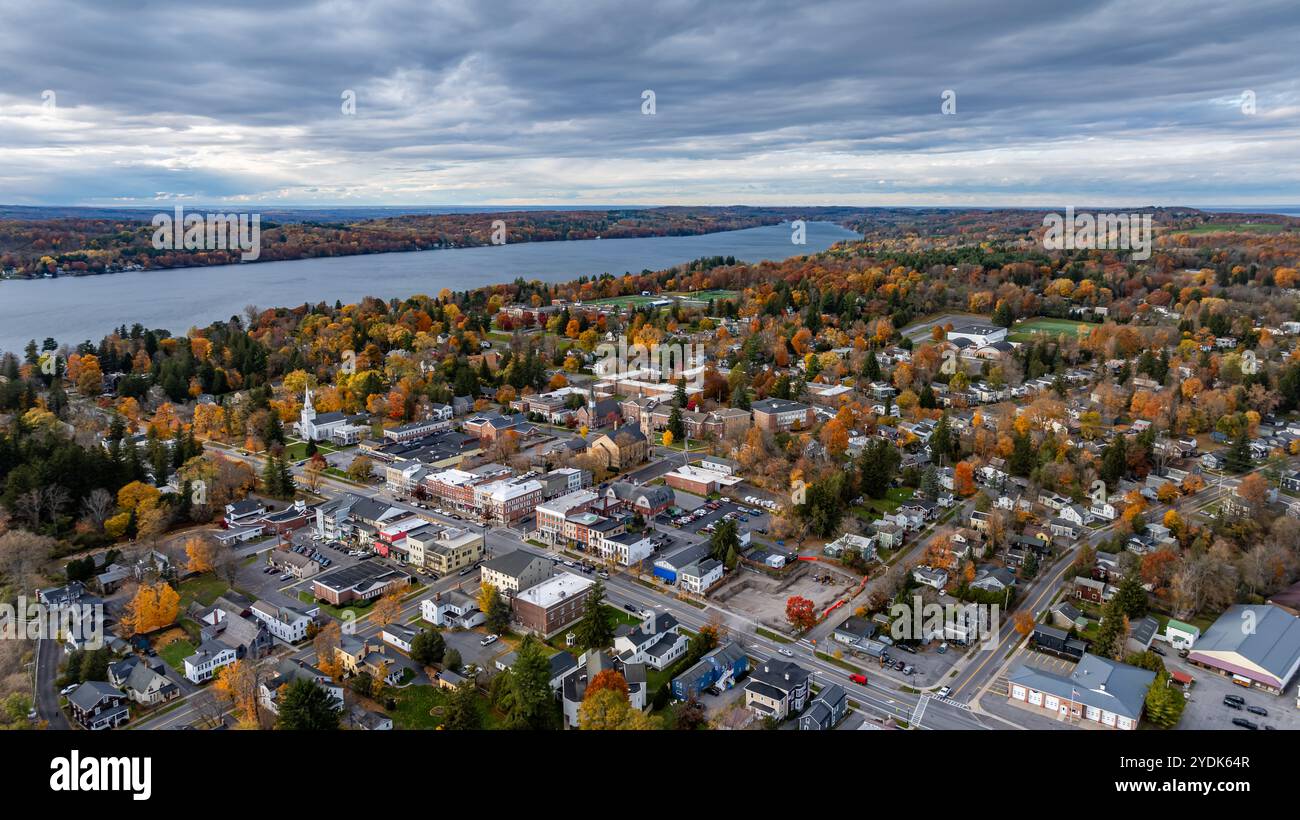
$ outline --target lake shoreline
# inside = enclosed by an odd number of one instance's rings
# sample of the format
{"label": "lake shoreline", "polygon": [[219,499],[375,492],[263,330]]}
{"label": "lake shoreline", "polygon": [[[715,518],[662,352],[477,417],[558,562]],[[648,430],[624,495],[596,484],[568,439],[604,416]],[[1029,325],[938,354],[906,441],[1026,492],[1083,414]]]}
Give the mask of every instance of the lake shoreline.
{"label": "lake shoreline", "polygon": [[179,335],[243,313],[246,306],[285,307],[334,302],[355,303],[366,297],[385,299],[436,294],[441,290],[468,291],[521,279],[557,284],[601,276],[664,270],[702,258],[733,256],[740,262],[754,263],[819,253],[837,242],[861,238],[859,233],[830,222],[809,222],[805,245],[792,245],[790,229],[781,224],[685,236],[631,237],[621,242],[594,239],[532,242],[450,249],[450,253],[393,252],[123,272],[110,275],[66,276],[43,280],[15,280],[0,288],[0,351],[20,352],[29,341],[49,338],[72,347],[86,341],[96,344],[117,327],[138,325]]}
{"label": "lake shoreline", "polygon": [[[503,243],[499,245],[489,243],[400,250],[358,251],[354,253],[323,255],[306,255],[292,258],[278,259],[237,260],[213,265],[184,265],[164,267],[133,269],[122,269],[98,272],[64,272],[56,275],[0,277],[0,283],[8,281],[44,281],[68,278],[89,278],[115,275],[125,273],[142,273],[162,271],[180,271],[200,269],[214,269],[281,262],[293,262],[366,256],[381,256],[461,250],[518,245],[598,241],[610,241],[705,236],[789,224],[789,219],[776,222],[763,223],[742,228],[722,228],[686,233],[661,233],[644,236],[623,236],[607,237],[599,236],[588,239],[537,239]],[[837,225],[852,230],[839,223],[825,223]]]}

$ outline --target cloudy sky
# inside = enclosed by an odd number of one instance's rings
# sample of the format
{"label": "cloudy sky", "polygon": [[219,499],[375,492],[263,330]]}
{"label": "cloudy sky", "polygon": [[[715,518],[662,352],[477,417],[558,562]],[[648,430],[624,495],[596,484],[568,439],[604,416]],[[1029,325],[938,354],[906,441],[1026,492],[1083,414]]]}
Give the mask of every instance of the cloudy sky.
{"label": "cloudy sky", "polygon": [[[1248,205],[1300,203],[1300,9],[1293,0],[1097,2],[995,0],[936,2],[727,2],[723,0],[521,0],[440,0],[152,2],[0,0],[0,204],[151,205],[155,203],[317,205],[654,204]],[[944,91],[954,92],[956,113],[942,113]],[[642,113],[646,90],[654,91],[654,114]],[[342,111],[348,91],[355,95],[355,115]]]}

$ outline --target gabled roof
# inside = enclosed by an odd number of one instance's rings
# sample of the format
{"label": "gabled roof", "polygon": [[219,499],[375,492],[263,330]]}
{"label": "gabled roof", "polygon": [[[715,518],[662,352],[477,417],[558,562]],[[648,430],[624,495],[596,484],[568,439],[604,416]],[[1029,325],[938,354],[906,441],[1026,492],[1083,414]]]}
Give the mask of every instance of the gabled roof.
{"label": "gabled roof", "polygon": [[539,556],[522,550],[514,550],[493,558],[483,564],[482,569],[489,569],[507,576],[516,578],[535,562],[546,560]]}
{"label": "gabled roof", "polygon": [[1155,677],[1154,672],[1085,653],[1069,677],[1043,671],[1022,663],[1013,670],[1008,677],[1010,684],[1018,684],[1056,696],[1061,699],[1093,707],[1135,720],[1141,716],[1147,691]]}
{"label": "gabled roof", "polygon": [[[1271,674],[1282,683],[1286,683],[1288,673],[1293,672],[1300,659],[1300,619],[1275,606],[1250,606],[1238,605],[1229,608],[1197,641],[1193,650],[1193,656],[1213,656],[1217,658],[1236,655]],[[1248,619],[1253,621],[1253,629],[1243,628]]]}
{"label": "gabled roof", "polygon": [[122,691],[105,682],[97,681],[86,681],[77,686],[68,696],[68,701],[84,711],[93,710],[98,703],[107,698],[114,697],[121,698],[125,697]]}

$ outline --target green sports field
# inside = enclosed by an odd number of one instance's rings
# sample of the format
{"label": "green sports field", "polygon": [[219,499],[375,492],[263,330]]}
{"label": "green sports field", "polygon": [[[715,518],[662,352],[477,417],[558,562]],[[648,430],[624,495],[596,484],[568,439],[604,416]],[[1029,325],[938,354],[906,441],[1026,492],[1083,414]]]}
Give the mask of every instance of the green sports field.
{"label": "green sports field", "polygon": [[1072,320],[1041,317],[1018,322],[1012,327],[1008,337],[1009,341],[1018,342],[1031,341],[1034,335],[1040,333],[1057,336],[1063,333],[1072,335],[1080,333],[1079,328],[1087,328],[1088,323]]}
{"label": "green sports field", "polygon": [[628,295],[624,296],[611,297],[587,301],[582,304],[592,306],[608,305],[638,307],[644,307],[660,299],[667,298],[666,296],[652,296],[648,297],[640,295]]}
{"label": "green sports field", "polygon": [[715,289],[709,290],[678,294],[682,299],[707,303],[709,300],[720,300],[733,299],[737,297],[738,291],[732,290]]}

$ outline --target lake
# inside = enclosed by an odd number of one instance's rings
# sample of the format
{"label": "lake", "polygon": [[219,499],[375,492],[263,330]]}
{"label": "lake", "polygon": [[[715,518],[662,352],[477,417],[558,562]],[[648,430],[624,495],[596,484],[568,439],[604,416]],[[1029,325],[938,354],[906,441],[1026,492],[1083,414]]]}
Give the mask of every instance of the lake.
{"label": "lake", "polygon": [[580,277],[664,269],[702,257],[733,256],[748,263],[821,252],[836,242],[859,235],[836,224],[813,222],[807,224],[806,245],[792,245],[789,224],[693,236],[523,243],[498,246],[268,262],[213,267],[119,273],[99,276],[0,281],[0,350],[20,352],[28,340],[52,337],[71,346],[88,339],[95,343],[121,324],[167,329],[177,335],[241,313],[248,303],[262,308],[298,306],[307,303],[355,302],[363,297],[402,298],[416,294],[435,295],[444,288],[461,291],[522,278],[563,283]]}

